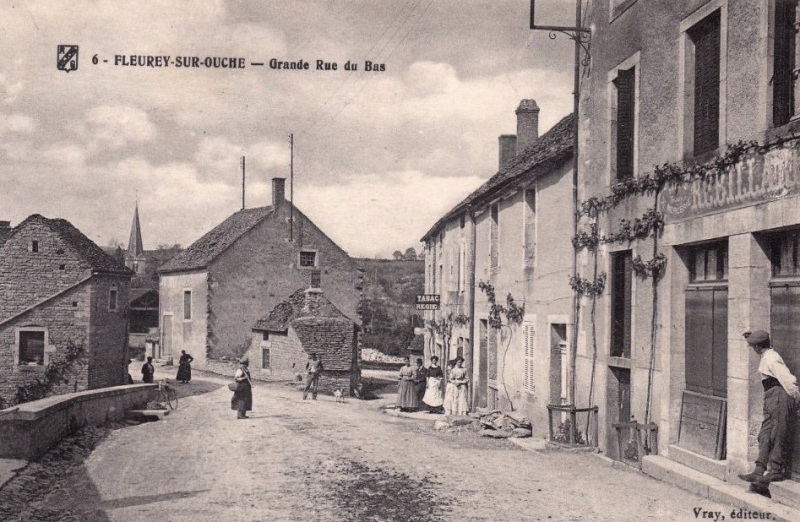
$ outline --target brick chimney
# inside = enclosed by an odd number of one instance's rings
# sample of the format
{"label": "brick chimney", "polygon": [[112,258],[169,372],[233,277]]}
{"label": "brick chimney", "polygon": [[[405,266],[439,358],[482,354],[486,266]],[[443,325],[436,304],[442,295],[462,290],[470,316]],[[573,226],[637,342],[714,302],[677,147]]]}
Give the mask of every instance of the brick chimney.
{"label": "brick chimney", "polygon": [[538,120],[539,108],[535,101],[531,99],[523,99],[515,112],[517,116],[517,129],[516,150],[517,154],[521,153],[533,143],[538,137]]}
{"label": "brick chimney", "polygon": [[277,206],[285,201],[285,178],[272,178],[272,205]]}
{"label": "brick chimney", "polygon": [[499,138],[499,169],[503,168],[516,156],[517,148],[517,139],[516,135],[501,135]]}

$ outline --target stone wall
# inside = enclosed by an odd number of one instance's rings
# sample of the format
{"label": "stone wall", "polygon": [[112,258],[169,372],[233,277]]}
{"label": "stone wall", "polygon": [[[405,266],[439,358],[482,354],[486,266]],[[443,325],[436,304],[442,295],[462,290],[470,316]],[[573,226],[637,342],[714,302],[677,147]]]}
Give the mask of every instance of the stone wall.
{"label": "stone wall", "polygon": [[[97,275],[92,278],[92,308],[89,338],[89,357],[88,380],[90,389],[126,384],[128,368],[127,326],[129,295],[129,278],[125,276]],[[116,307],[112,309],[111,296],[112,289],[116,291]]]}
{"label": "stone wall", "polygon": [[[207,358],[207,349],[210,315],[209,317],[208,290],[209,283],[207,271],[198,271],[161,274],[159,285],[159,303],[161,342],[161,358],[166,359],[172,357],[174,362],[177,363],[181,350],[185,350],[195,358],[194,366],[201,368],[205,365]],[[191,291],[191,320],[184,319],[184,293],[187,290]]]}
{"label": "stone wall", "polygon": [[157,384],[136,384],[68,394],[48,398],[23,404],[0,412],[0,458],[34,459],[41,455],[65,436],[87,425],[98,425],[111,421],[121,420],[127,411],[146,404],[151,390],[155,388]]}

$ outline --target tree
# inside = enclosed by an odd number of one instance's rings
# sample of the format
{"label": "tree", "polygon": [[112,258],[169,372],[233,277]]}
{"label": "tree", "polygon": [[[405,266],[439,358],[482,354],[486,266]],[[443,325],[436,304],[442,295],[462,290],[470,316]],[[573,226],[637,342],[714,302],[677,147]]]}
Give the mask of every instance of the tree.
{"label": "tree", "polygon": [[404,259],[404,255],[401,251],[397,250],[392,253],[395,260],[400,260]]}
{"label": "tree", "polygon": [[405,252],[404,257],[405,260],[407,260],[411,261],[416,260],[417,256],[416,251],[413,247],[409,247]]}

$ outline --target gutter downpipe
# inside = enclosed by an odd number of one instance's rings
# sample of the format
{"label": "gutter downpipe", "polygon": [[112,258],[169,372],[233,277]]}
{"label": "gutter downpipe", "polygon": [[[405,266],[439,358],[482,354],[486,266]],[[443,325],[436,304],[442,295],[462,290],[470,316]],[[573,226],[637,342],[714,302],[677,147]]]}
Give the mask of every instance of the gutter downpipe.
{"label": "gutter downpipe", "polygon": [[[574,79],[573,102],[574,125],[573,148],[573,211],[572,215],[573,227],[573,237],[577,237],[578,229],[578,176],[579,158],[578,154],[579,140],[578,134],[579,126],[580,74],[580,57],[581,47],[579,33],[575,40],[574,59]],[[569,402],[577,408],[576,379],[576,365],[580,310],[580,300],[577,290],[573,290],[573,334],[570,340],[570,395]],[[573,282],[578,275],[577,269],[578,257],[577,250],[573,246],[572,272]],[[581,27],[581,1],[577,0],[576,5],[576,27]]]}
{"label": "gutter downpipe", "polygon": [[466,364],[470,370],[472,381],[472,391],[470,395],[470,411],[475,411],[474,407],[477,396],[477,388],[476,384],[478,380],[475,376],[475,369],[473,365],[475,348],[475,342],[476,338],[475,331],[475,296],[476,274],[476,228],[475,213],[473,209],[469,209],[471,227],[470,240],[470,255],[469,286],[470,290],[469,297],[470,348],[467,354],[469,359]]}

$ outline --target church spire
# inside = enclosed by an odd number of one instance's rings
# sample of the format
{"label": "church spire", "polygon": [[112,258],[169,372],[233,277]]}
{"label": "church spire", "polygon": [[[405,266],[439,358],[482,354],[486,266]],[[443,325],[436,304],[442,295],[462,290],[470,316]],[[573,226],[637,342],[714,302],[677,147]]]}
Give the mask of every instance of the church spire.
{"label": "church spire", "polygon": [[127,252],[129,257],[138,257],[143,256],[144,252],[140,224],[138,209],[138,201],[135,207],[135,209]]}

